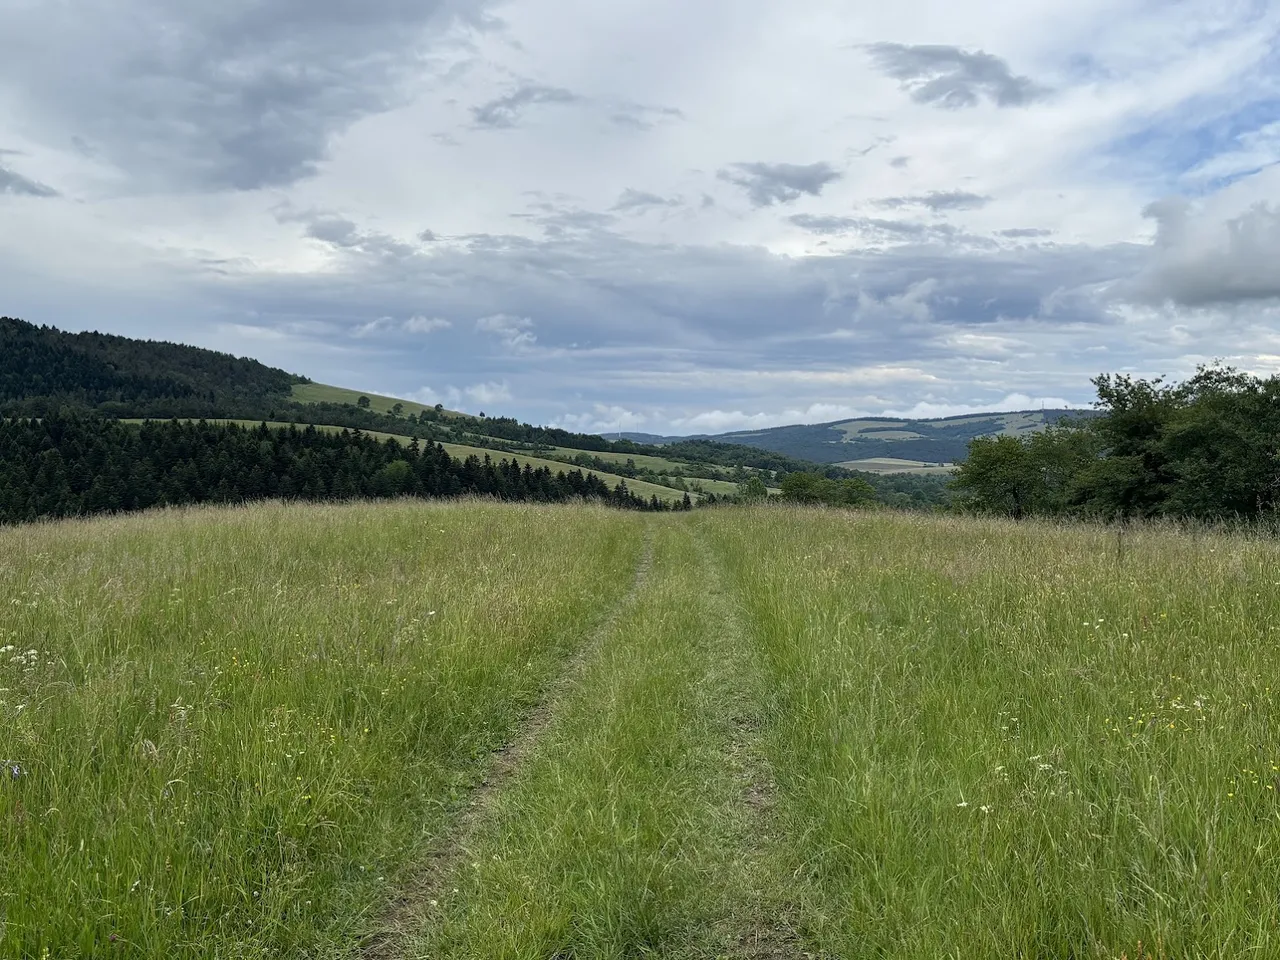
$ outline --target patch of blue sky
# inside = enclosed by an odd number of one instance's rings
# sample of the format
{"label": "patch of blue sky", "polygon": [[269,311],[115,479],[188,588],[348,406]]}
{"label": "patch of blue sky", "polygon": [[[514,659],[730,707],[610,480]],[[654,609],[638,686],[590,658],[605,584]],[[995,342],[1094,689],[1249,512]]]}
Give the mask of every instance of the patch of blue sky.
{"label": "patch of blue sky", "polygon": [[1112,142],[1103,153],[1108,165],[1124,171],[1126,179],[1150,180],[1152,187],[1161,192],[1194,196],[1211,193],[1280,159],[1280,138],[1267,135],[1280,121],[1280,96],[1265,96],[1242,105],[1229,103],[1223,98],[1197,98],[1161,114]]}

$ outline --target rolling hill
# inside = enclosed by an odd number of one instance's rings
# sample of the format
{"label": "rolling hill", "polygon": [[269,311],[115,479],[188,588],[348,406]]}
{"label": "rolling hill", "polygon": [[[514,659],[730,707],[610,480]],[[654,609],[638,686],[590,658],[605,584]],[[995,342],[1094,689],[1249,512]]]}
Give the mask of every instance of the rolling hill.
{"label": "rolling hill", "polygon": [[868,418],[694,437],[674,437],[649,434],[590,435],[522,423],[512,418],[475,416],[393,397],[313,382],[309,378],[248,359],[181,344],[138,340],[95,332],[72,333],[11,318],[0,318],[0,417],[44,417],[67,409],[115,418],[239,419],[350,428],[556,462],[682,492],[725,494],[756,473],[772,486],[782,474],[802,470],[838,474],[948,474],[972,437],[1039,430],[1072,412],[1059,410],[985,414],[929,420]]}
{"label": "rolling hill", "polygon": [[759,448],[798,459],[876,473],[942,471],[965,457],[969,441],[977,437],[1001,435],[1019,436],[1040,431],[1065,419],[1093,416],[1092,410],[1051,409],[1000,413],[985,413],[933,419],[912,419],[868,417],[808,425],[791,425],[752,431],[741,431],[690,438],[627,433],[608,436],[659,446],[697,439]]}

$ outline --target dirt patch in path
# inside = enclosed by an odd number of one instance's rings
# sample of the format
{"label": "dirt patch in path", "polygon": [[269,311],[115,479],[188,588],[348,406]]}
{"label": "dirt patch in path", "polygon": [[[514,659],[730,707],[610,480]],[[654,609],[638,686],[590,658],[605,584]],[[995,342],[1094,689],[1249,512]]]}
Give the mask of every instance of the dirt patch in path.
{"label": "dirt patch in path", "polygon": [[631,588],[565,664],[540,701],[509,741],[493,752],[485,774],[472,790],[468,802],[447,821],[434,847],[429,850],[387,912],[378,931],[365,940],[360,954],[366,960],[394,960],[405,955],[406,937],[425,923],[457,871],[467,861],[467,851],[486,817],[494,796],[511,780],[537,746],[554,715],[559,702],[580,678],[585,668],[626,611],[643,591],[653,560],[654,545],[651,531],[646,537]]}

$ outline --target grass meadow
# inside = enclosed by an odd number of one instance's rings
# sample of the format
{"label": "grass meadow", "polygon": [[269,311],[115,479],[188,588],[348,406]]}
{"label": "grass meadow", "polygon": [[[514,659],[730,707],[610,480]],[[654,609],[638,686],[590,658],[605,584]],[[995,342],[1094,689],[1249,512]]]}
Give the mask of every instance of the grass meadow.
{"label": "grass meadow", "polygon": [[1130,530],[766,506],[647,516],[583,507],[408,503],[203,509],[0,529],[0,957],[104,957],[727,958],[759,957],[1170,960],[1280,956],[1280,734],[1273,711],[1280,600],[1280,546],[1266,538],[1149,527]]}

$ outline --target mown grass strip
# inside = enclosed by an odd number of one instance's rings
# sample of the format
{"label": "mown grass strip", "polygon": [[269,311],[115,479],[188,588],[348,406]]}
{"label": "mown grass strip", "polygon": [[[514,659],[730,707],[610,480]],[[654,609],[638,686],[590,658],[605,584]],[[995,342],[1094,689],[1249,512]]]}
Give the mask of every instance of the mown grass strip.
{"label": "mown grass strip", "polygon": [[577,688],[561,704],[537,750],[510,786],[494,798],[492,818],[468,850],[468,858],[430,912],[413,956],[439,958],[595,958],[645,956],[708,957],[721,956],[732,935],[729,922],[742,895],[740,839],[746,831],[747,810],[727,754],[732,737],[727,682],[708,639],[717,628],[703,591],[701,557],[687,524],[656,517],[655,561],[645,590],[587,667]]}
{"label": "mown grass strip", "polygon": [[0,760],[7,760],[0,786],[0,956],[198,957],[338,956],[355,951],[360,932],[381,917],[406,865],[414,862],[586,633],[626,590],[637,559],[642,520],[616,511],[491,505],[405,503],[332,507],[262,505],[246,509],[210,509],[0,530]]}
{"label": "mown grass strip", "polygon": [[787,833],[800,928],[811,951],[831,957],[1098,958],[1226,958],[1280,955],[1280,733],[1275,721],[1280,548],[1272,542],[1153,529],[1131,530],[1119,551],[1116,532],[1095,528],[819,511],[766,509],[702,517],[744,596],[767,667],[774,703],[764,737],[779,783],[778,816]]}

